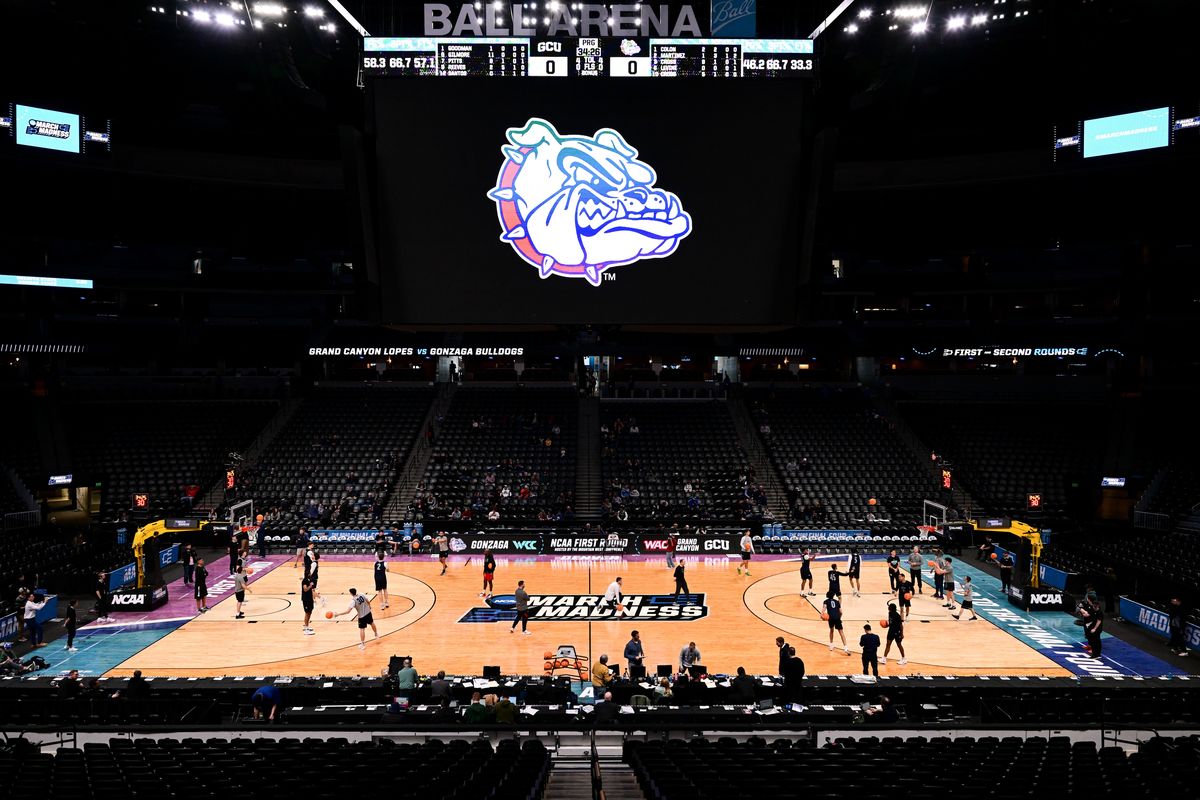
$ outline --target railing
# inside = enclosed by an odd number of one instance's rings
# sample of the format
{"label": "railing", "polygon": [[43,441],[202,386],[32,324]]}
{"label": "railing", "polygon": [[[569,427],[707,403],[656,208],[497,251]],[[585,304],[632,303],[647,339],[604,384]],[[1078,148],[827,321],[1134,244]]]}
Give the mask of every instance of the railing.
{"label": "railing", "polygon": [[1169,514],[1154,512],[1138,511],[1134,510],[1133,523],[1135,528],[1166,531],[1171,529],[1171,518]]}
{"label": "railing", "polygon": [[590,734],[590,763],[592,796],[593,800],[605,800],[605,793],[603,788],[603,784],[598,751],[596,746],[595,733],[594,728]]}
{"label": "railing", "polygon": [[39,527],[41,523],[41,509],[37,510],[5,513],[4,517],[3,526],[3,531],[11,531]]}

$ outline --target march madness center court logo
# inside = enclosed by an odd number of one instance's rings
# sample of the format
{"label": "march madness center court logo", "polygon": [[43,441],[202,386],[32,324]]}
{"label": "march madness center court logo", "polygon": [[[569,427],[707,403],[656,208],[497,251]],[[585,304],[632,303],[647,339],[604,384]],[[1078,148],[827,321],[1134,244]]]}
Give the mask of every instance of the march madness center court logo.
{"label": "march madness center court logo", "polygon": [[637,159],[638,152],[617,132],[605,127],[591,136],[561,136],[550,122],[531,117],[522,128],[508,128],[497,184],[487,195],[496,202],[502,241],[509,243],[522,259],[537,267],[543,279],[555,275],[584,279],[598,287],[606,269],[643,260],[670,255],[692,230],[692,221],[674,194],[655,187],[657,177],[653,168]]}
{"label": "march madness center court logo", "polygon": [[[630,595],[622,598],[622,610],[603,607],[603,595],[531,595],[529,603],[529,622],[581,621],[592,622],[629,620],[638,622],[669,621],[689,622],[704,618],[709,614],[704,592],[678,595]],[[458,622],[462,623],[488,623],[511,622],[516,618],[515,595],[498,595],[487,599],[487,606],[470,609]]]}

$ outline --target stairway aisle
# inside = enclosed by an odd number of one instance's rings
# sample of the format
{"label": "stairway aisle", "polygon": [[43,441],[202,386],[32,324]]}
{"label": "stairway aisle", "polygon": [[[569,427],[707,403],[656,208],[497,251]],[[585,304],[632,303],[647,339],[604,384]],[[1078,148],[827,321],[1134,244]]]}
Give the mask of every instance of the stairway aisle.
{"label": "stairway aisle", "polygon": [[782,522],[788,519],[789,506],[785,487],[758,434],[751,414],[744,400],[739,395],[727,398],[726,403],[735,426],[739,441],[750,465],[754,468],[759,484],[763,487],[769,502],[769,507],[776,520]]}
{"label": "stairway aisle", "polygon": [[597,522],[600,518],[602,493],[600,455],[599,414],[599,398],[584,395],[579,400],[577,426],[577,451],[575,499],[575,518],[581,522]]}

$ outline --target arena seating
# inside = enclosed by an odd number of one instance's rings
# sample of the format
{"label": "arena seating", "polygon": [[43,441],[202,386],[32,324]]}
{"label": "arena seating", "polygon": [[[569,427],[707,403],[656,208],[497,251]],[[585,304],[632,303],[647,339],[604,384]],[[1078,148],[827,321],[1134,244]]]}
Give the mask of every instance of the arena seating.
{"label": "arena seating", "polygon": [[1042,561],[1054,567],[1094,578],[1103,575],[1108,566],[1115,568],[1122,591],[1133,592],[1165,601],[1176,595],[1195,602],[1200,601],[1200,536],[1188,533],[1150,532],[1122,529],[1114,531],[1089,531],[1085,534],[1059,537],[1043,551]]}
{"label": "arena seating", "polygon": [[1102,408],[1083,404],[924,403],[904,405],[901,410],[925,443],[953,465],[955,479],[963,483],[982,507],[972,511],[1021,517],[1025,511],[1028,492],[1041,492],[1043,514],[1066,513],[1073,483],[1089,490],[1099,485],[1102,452],[1105,444]]}
{"label": "arena seating", "polygon": [[227,454],[246,447],[278,407],[276,403],[267,401],[161,402],[77,403],[63,408],[62,415],[71,438],[75,474],[103,481],[101,519],[111,521],[130,508],[133,492],[147,492],[150,497],[149,513],[155,518],[188,510],[191,506],[182,500],[187,486],[202,494],[218,482]]}
{"label": "arena seating", "polygon": [[[1200,775],[1200,737],[1149,740],[1131,755],[1119,746],[1097,748],[1093,742],[1072,742],[1066,737],[978,737],[871,737],[839,739],[820,749],[792,746],[789,741],[739,743],[730,738],[627,742],[623,756],[633,769],[644,795],[652,800],[690,800],[694,798],[829,797],[877,797],[936,798],[960,794],[976,797],[1021,798],[1035,795],[1070,797],[1167,797],[1190,793]],[[927,770],[917,765],[937,765]]]}
{"label": "arena seating", "polygon": [[[107,537],[97,535],[86,541],[77,541],[70,535],[44,529],[24,532],[0,539],[0,612],[11,610],[20,576],[25,575],[27,588],[44,588],[52,593],[69,592],[89,593],[97,572],[102,569],[107,571],[131,561],[128,545],[118,546]],[[37,586],[28,586],[37,576]]]}
{"label": "arena seating", "polygon": [[[793,523],[837,527],[858,526],[873,528],[910,526],[921,523],[922,500],[937,497],[937,485],[927,466],[919,462],[891,425],[858,390],[788,388],[771,391],[755,391],[748,394],[760,435],[788,492]],[[869,515],[889,523],[871,521]],[[868,505],[871,498],[878,500],[874,506]]]}
{"label": "arena seating", "polygon": [[1170,466],[1165,472],[1157,486],[1138,503],[1138,511],[1165,514],[1173,521],[1189,515],[1192,511],[1193,507],[1200,503],[1200,469],[1189,463],[1179,463]]}
{"label": "arena seating", "polygon": [[348,387],[316,387],[253,464],[244,465],[237,493],[238,498],[253,497],[257,511],[268,517],[267,531],[293,531],[300,526],[347,526],[369,523],[381,516],[398,469],[403,464],[430,406],[432,390],[401,385],[374,383]]}
{"label": "arena seating", "polygon": [[602,441],[602,478],[605,489],[605,509],[614,515],[623,508],[632,520],[664,519],[717,521],[745,519],[755,515],[757,504],[746,498],[746,484],[753,479],[725,402],[658,402],[603,403],[601,407]]}
{"label": "arena seating", "polygon": [[462,799],[528,800],[542,795],[550,767],[550,755],[540,740],[502,741],[494,748],[483,740],[394,745],[390,740],[351,743],[342,737],[293,739],[111,739],[108,744],[88,743],[82,748],[60,748],[54,753],[42,752],[23,740],[0,753],[0,766],[13,794],[58,799],[136,797],[225,798],[241,796],[370,797],[402,792],[405,796]]}
{"label": "arena seating", "polygon": [[501,522],[554,518],[568,513],[574,503],[577,427],[577,398],[573,390],[558,388],[510,388],[465,386],[457,390],[434,441],[431,457],[409,512],[417,520],[457,518],[486,519],[489,511],[498,510]]}

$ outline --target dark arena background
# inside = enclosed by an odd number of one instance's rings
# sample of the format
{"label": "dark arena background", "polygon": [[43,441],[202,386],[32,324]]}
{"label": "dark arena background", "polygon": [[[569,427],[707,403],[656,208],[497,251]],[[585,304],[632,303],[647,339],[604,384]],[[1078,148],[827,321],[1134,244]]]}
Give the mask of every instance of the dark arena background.
{"label": "dark arena background", "polygon": [[1142,0],[713,1],[656,3],[156,0],[91,4],[13,0],[0,6],[0,400],[0,766],[13,796],[157,798],[400,792],[423,798],[526,798],[995,797],[1188,797],[1200,783],[1200,473],[1195,466],[1200,272],[1196,243],[1200,94],[1189,59],[1200,14],[1195,3]]}

